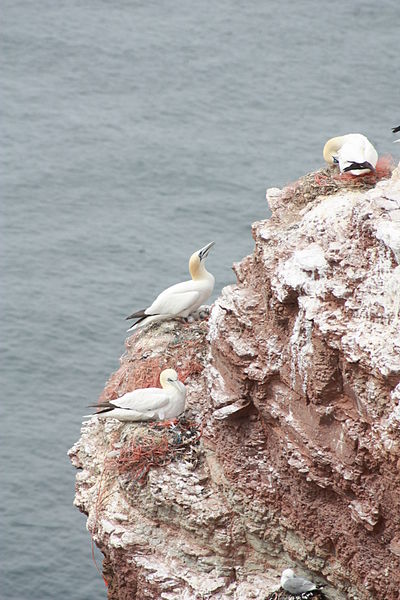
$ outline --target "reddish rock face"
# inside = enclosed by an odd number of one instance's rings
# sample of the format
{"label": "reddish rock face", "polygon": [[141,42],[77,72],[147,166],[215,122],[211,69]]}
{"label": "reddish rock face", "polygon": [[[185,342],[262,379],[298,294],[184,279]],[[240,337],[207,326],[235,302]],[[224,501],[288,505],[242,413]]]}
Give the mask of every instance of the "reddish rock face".
{"label": "reddish rock face", "polygon": [[333,195],[299,199],[298,190],[271,190],[267,195],[273,213],[270,220],[253,224],[255,252],[234,267],[239,283],[224,289],[214,306],[208,321],[198,321],[186,326],[176,322],[165,323],[130,337],[119,371],[111,377],[101,399],[111,399],[137,387],[156,384],[159,372],[167,366],[176,368],[187,384],[189,411],[203,433],[195,464],[179,460],[150,471],[146,484],[139,486],[104,470],[104,458],[116,442],[122,445],[133,435],[137,425],[92,419],[83,429],[81,438],[70,452],[73,464],[84,469],[77,476],[76,505],[89,516],[88,527],[107,559],[105,573],[110,582],[109,599],[156,598],[208,598],[263,599],[278,586],[281,569],[294,564],[299,574],[330,584],[330,598],[397,600],[400,587],[400,266],[400,176],[397,169],[391,180],[381,182],[368,191],[343,191]]}

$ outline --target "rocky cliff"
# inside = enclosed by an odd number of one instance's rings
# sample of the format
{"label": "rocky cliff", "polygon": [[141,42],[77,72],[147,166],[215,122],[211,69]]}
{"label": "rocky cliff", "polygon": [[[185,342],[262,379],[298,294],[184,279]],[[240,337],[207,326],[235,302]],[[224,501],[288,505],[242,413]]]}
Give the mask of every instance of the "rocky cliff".
{"label": "rocky cliff", "polygon": [[[265,599],[278,587],[281,569],[292,565],[301,573],[326,584],[327,598],[362,600],[398,600],[400,585],[400,175],[398,168],[390,179],[356,188],[351,183],[332,189],[324,173],[311,176],[284,190],[272,189],[266,193],[273,217],[253,225],[254,253],[234,266],[238,284],[225,288],[213,306],[209,317],[184,324],[176,321],[155,326],[130,336],[119,370],[110,379],[101,398],[111,399],[137,387],[156,384],[161,369],[169,365],[177,369],[188,388],[190,436],[154,454],[142,469],[132,469],[125,457],[143,456],[148,426],[92,419],[82,427],[81,438],[70,451],[71,461],[78,468],[75,503],[88,517],[88,530],[105,557],[104,569],[109,599]],[[151,428],[158,449],[163,434]]]}

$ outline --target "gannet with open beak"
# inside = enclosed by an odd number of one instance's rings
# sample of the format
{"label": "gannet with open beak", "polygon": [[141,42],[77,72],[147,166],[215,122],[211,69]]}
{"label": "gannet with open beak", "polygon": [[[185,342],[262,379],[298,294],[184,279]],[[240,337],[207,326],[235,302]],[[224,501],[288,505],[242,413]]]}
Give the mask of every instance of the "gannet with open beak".
{"label": "gannet with open beak", "polygon": [[[393,133],[396,133],[400,131],[400,126],[396,126],[398,127],[394,127],[392,130]],[[396,140],[395,139],[393,143],[398,143],[400,142],[400,138]]]}
{"label": "gannet with open beak", "polygon": [[300,595],[307,592],[316,591],[322,587],[324,587],[319,584],[315,584],[307,579],[300,577],[296,577],[292,569],[285,569],[282,574],[281,579],[281,587],[286,591],[294,595]]}
{"label": "gannet with open beak", "polygon": [[375,170],[378,158],[377,151],[368,139],[363,134],[348,134],[329,139],[326,143],[323,150],[323,156],[326,162],[331,165],[339,163],[341,173],[348,172],[354,175],[360,175],[368,173]]}
{"label": "gannet with open beak", "polygon": [[131,331],[139,326],[143,326],[155,321],[188,316],[199,308],[210,296],[214,287],[215,279],[213,275],[207,271],[204,264],[210,250],[215,242],[211,242],[191,255],[189,262],[189,271],[192,279],[172,286],[163,291],[148,308],[141,310],[130,315],[125,319],[138,319],[127,331]]}
{"label": "gannet with open beak", "polygon": [[185,408],[186,389],[184,384],[179,381],[177,372],[172,369],[164,369],[160,375],[160,381],[162,388],[151,388],[137,389],[109,402],[101,403],[97,405],[100,410],[92,415],[84,415],[87,417],[96,416],[100,418],[113,418],[123,421],[162,421],[175,418],[184,412]]}

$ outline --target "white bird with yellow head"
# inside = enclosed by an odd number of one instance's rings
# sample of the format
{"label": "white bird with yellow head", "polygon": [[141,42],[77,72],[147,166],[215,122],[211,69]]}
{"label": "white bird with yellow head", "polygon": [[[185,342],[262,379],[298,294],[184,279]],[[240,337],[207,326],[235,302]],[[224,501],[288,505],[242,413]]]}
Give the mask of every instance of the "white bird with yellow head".
{"label": "white bird with yellow head", "polygon": [[214,287],[215,277],[205,269],[205,260],[215,242],[211,242],[192,254],[189,261],[189,271],[192,279],[169,287],[161,293],[148,308],[136,312],[125,318],[128,319],[138,319],[127,331],[128,332],[153,322],[181,317],[185,318],[197,310],[211,295]]}
{"label": "white bird with yellow head", "polygon": [[348,134],[329,139],[326,143],[323,150],[323,156],[326,162],[331,165],[338,164],[342,173],[350,173],[357,176],[369,173],[374,172],[378,159],[378,153],[367,137],[361,134]]}
{"label": "white bird with yellow head", "polygon": [[[184,412],[185,408],[186,388],[184,384],[179,381],[177,372],[173,369],[164,369],[160,375],[160,380],[161,388],[139,388],[125,394],[119,398],[95,405],[99,410],[94,414],[100,418],[113,418],[123,421],[162,421],[170,419],[174,419]],[[94,415],[87,415],[84,417],[90,417]]]}

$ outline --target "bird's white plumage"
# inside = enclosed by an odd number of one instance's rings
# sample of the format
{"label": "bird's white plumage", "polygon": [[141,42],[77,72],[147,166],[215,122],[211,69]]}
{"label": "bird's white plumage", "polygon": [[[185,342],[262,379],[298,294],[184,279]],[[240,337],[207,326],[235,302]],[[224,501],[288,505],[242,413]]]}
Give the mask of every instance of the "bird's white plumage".
{"label": "bird's white plumage", "polygon": [[[95,414],[100,418],[115,418],[122,421],[141,421],[174,419],[184,412],[185,408],[186,389],[184,384],[178,380],[178,374],[172,369],[167,369],[161,372],[160,379],[162,388],[151,388],[137,389],[107,403],[105,409]],[[101,409],[105,405],[100,405]]]}
{"label": "bird's white plumage", "polygon": [[150,316],[157,315],[161,313],[165,315],[170,314],[184,316],[188,316],[187,312],[195,310],[194,305],[195,307],[200,299],[199,307],[202,303],[202,295],[198,284],[196,285],[196,289],[191,290],[191,288],[195,282],[191,281],[187,281],[170,287],[163,291],[156,299],[149,308],[145,309],[145,313]]}
{"label": "bird's white plumage", "polygon": [[[353,162],[359,163],[368,162],[374,167],[376,166],[378,156],[377,152],[372,144],[364,135],[358,134],[350,134],[343,136],[344,142],[338,152],[339,168],[340,166],[341,172]],[[369,169],[352,171],[349,172],[357,175],[367,173]]]}
{"label": "bird's white plumage", "polygon": [[[326,143],[324,149],[324,157],[327,162],[338,162],[341,172],[343,171],[354,163],[362,164],[363,163],[368,163],[375,169],[378,158],[378,153],[367,137],[361,134],[353,133],[333,138]],[[354,175],[360,175],[368,173],[372,169],[366,168],[364,169],[358,169],[347,171]]]}
{"label": "bird's white plumage", "polygon": [[206,270],[204,263],[209,251],[215,242],[211,242],[201,249],[195,252],[190,258],[189,265],[189,271],[193,279],[170,286],[159,294],[152,304],[144,310],[144,318],[134,324],[127,330],[128,332],[152,322],[179,317],[187,317],[198,309],[210,296],[213,290],[215,281],[214,276]]}
{"label": "bird's white plumage", "polygon": [[293,569],[285,569],[282,574],[281,579],[281,585],[284,590],[290,593],[295,595],[300,594],[318,589],[318,586],[309,580],[304,578],[295,576]]}
{"label": "bird's white plumage", "polygon": [[118,408],[134,409],[140,412],[148,410],[151,411],[163,406],[168,402],[168,394],[164,389],[158,388],[145,388],[143,389],[137,389],[124,395],[117,399],[109,401],[111,402],[109,403]]}

